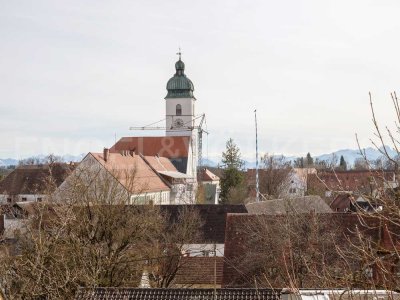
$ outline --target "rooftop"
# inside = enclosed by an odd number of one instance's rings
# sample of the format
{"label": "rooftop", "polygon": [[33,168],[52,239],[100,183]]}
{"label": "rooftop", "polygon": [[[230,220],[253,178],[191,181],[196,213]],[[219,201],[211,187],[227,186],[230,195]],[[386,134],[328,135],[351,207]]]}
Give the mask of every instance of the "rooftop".
{"label": "rooftop", "polygon": [[[160,191],[169,190],[169,188],[165,182],[150,167],[141,156],[133,154],[133,155],[128,154],[124,155],[117,153],[109,153],[108,159],[104,160],[103,153],[88,153],[91,155],[102,165],[130,192],[135,193],[155,192]],[[147,158],[152,160],[152,157]]]}
{"label": "rooftop", "polygon": [[0,182],[0,194],[16,195],[23,194],[46,194],[50,193],[61,184],[73,169],[74,165],[62,163],[55,163],[50,165],[29,165],[19,166]]}
{"label": "rooftop", "polygon": [[204,223],[201,229],[201,236],[198,241],[193,241],[196,243],[206,243],[213,242],[223,244],[225,240],[225,230],[227,215],[229,213],[247,213],[246,207],[243,205],[225,205],[203,204],[198,204],[194,205],[161,205],[160,210],[170,215],[171,223],[177,220],[179,216],[180,211],[186,207],[189,207],[193,209],[198,212]]}
{"label": "rooftop", "polygon": [[277,199],[251,203],[246,204],[246,208],[250,214],[264,214],[273,215],[291,213],[306,213],[312,211],[319,213],[328,213],[332,212],[331,208],[323,201],[321,197],[317,196],[307,196],[303,197],[299,197],[288,199]]}
{"label": "rooftop", "polygon": [[190,142],[190,136],[162,136],[160,137],[124,137],[120,139],[117,143],[110,148],[110,153],[119,153],[122,151],[132,151],[136,154],[140,153],[146,156],[157,156],[169,158],[173,158],[188,157],[188,153]]}
{"label": "rooftop", "polygon": [[209,170],[210,169],[204,168],[201,172],[200,177],[202,181],[216,181],[220,180],[220,178]]}
{"label": "rooftop", "polygon": [[105,299],[122,300],[128,299],[131,300],[151,299],[168,300],[185,300],[190,299],[207,300],[211,299],[220,300],[230,299],[231,300],[258,299],[256,300],[280,300],[280,290],[264,289],[205,289],[199,288],[181,289],[167,288],[169,289],[146,288],[96,288],[92,289],[88,288],[80,288],[75,296],[75,300],[107,300]]}

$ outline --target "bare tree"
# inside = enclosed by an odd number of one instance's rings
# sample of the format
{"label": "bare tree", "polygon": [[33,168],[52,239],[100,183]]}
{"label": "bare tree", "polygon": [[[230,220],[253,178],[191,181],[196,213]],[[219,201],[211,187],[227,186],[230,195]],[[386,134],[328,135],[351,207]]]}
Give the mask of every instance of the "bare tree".
{"label": "bare tree", "polygon": [[281,156],[275,156],[266,154],[261,158],[262,166],[260,170],[260,193],[262,194],[267,198],[279,198],[287,191],[290,184],[292,169],[290,162],[285,160],[285,157]]}
{"label": "bare tree", "polygon": [[336,244],[338,240],[338,234],[331,220],[327,221],[321,216],[314,214],[301,214],[289,209],[288,214],[272,216],[260,215],[254,216],[242,225],[243,236],[247,236],[246,248],[234,262],[243,273],[246,281],[251,285],[255,283],[259,286],[276,288],[284,286],[300,288],[329,287],[332,283],[327,275],[335,272],[342,267],[340,260],[334,259],[336,251]]}
{"label": "bare tree", "polygon": [[[399,170],[399,162],[398,157],[400,157],[399,139],[398,135],[400,131],[400,108],[399,101],[395,92],[390,94],[396,118],[394,123],[396,128],[393,130],[386,126],[382,129],[376,117],[372,97],[369,93],[370,105],[374,130],[374,138],[370,140],[374,147],[381,153],[382,157],[378,162],[369,160],[365,152],[361,147],[356,134],[356,136],[361,156],[371,173],[371,180],[375,188],[374,193],[370,194],[361,195],[372,210],[358,209],[357,212],[358,217],[364,222],[373,215],[378,220],[379,224],[382,228],[382,234],[385,238],[383,247],[376,249],[376,247],[371,247],[370,242],[363,234],[358,233],[359,240],[359,244],[353,247],[355,253],[359,254],[369,263],[375,279],[378,280],[380,285],[388,288],[398,287],[399,282],[400,260],[399,244],[400,226]],[[389,152],[389,146],[396,152],[395,156]]]}
{"label": "bare tree", "polygon": [[[359,192],[352,200],[355,208],[354,213],[332,214],[298,214],[294,210],[285,215],[273,216],[249,216],[247,220],[243,216],[240,225],[242,232],[237,243],[241,248],[231,262],[238,270],[238,284],[272,287],[288,286],[294,289],[302,288],[343,288],[351,291],[356,288],[378,290],[398,290],[400,283],[400,205],[398,157],[400,148],[398,134],[400,130],[400,125],[397,125],[394,131],[385,127],[385,135],[376,119],[371,99],[370,101],[375,131],[375,140],[370,140],[383,157],[382,162],[377,163],[369,160],[360,145],[360,152],[364,160],[363,167],[367,167],[370,172],[369,180],[375,191],[368,193]],[[400,106],[396,94],[392,93],[392,100],[396,117],[396,124],[400,124]],[[389,151],[387,139],[397,154],[393,156]],[[391,164],[391,172],[384,169],[387,164]],[[365,201],[368,205],[366,210]]]}
{"label": "bare tree", "polygon": [[294,290],[301,288],[314,288],[323,289],[342,288],[347,290],[358,289],[397,289],[400,281],[397,275],[396,263],[390,250],[395,248],[388,247],[383,244],[383,239],[379,237],[382,229],[379,218],[372,215],[360,219],[356,214],[333,214],[297,213],[295,209],[289,207],[286,215],[254,215],[242,216],[236,228],[237,241],[229,241],[232,248],[232,243],[237,247],[235,256],[228,257],[228,264],[233,265],[236,273],[228,284],[235,286],[248,286],[272,288],[288,287]]}
{"label": "bare tree", "polygon": [[167,288],[174,284],[174,279],[185,263],[183,259],[182,259],[185,254],[185,245],[197,240],[200,235],[199,229],[202,225],[202,221],[197,211],[190,207],[182,207],[175,219],[170,215],[164,212],[163,216],[167,221],[159,232],[159,236],[153,240],[154,245],[151,247],[152,251],[148,252],[148,270],[150,275],[150,279],[153,285],[160,288]]}
{"label": "bare tree", "polygon": [[[199,217],[192,211],[183,213],[172,225],[167,216],[163,215],[158,208],[151,205],[128,205],[130,197],[115,178],[120,176],[139,192],[141,187],[137,185],[135,178],[135,170],[115,170],[112,175],[107,175],[90,166],[86,166],[68,180],[68,184],[63,187],[63,192],[45,202],[33,204],[34,211],[16,236],[17,248],[17,257],[3,247],[4,251],[0,258],[0,266],[2,285],[8,296],[13,299],[71,299],[79,286],[93,287],[100,286],[138,286],[142,272],[146,267],[158,268],[157,279],[151,282],[156,286],[168,286],[172,282],[177,271],[180,267],[181,248],[185,240],[196,235]],[[173,267],[166,267],[169,262]]]}

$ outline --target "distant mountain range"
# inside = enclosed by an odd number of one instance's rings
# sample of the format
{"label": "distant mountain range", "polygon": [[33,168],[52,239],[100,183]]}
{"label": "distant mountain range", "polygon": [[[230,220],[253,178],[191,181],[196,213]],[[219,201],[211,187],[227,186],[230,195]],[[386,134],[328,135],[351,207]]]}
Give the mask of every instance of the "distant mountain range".
{"label": "distant mountain range", "polygon": [[13,165],[17,165],[18,164],[18,160],[10,158],[6,158],[8,159],[0,159],[0,167],[5,167]]}
{"label": "distant mountain range", "polygon": [[[314,161],[316,159],[320,160],[331,161],[334,156],[339,160],[342,155],[346,161],[348,165],[354,165],[355,160],[361,157],[358,149],[343,149],[331,153],[313,156]],[[382,157],[382,153],[376,148],[369,147],[364,149],[366,155],[369,160],[375,160]],[[70,155],[68,154],[61,156],[62,161],[67,162],[80,162],[86,154],[74,155]],[[11,158],[3,159],[0,158],[0,167],[6,167],[12,165],[18,165],[19,160]],[[220,158],[213,158],[209,159],[203,159],[203,166],[217,167],[220,162]],[[251,161],[245,160],[245,168],[255,168],[256,164],[255,161]],[[393,149],[387,146],[386,145],[386,150],[391,157],[397,156],[397,152]],[[285,160],[294,162],[298,157],[294,156],[285,156]],[[34,158],[44,159],[47,155],[39,155]],[[379,150],[384,150],[383,147]]]}
{"label": "distant mountain range", "polygon": [[[60,156],[62,161],[65,162],[80,162],[86,154],[75,155],[71,155],[67,154],[67,155]],[[16,165],[18,165],[19,161],[19,160],[11,158],[3,159],[0,158],[0,167],[6,167]],[[41,160],[45,159],[47,155],[36,155],[38,156],[34,156],[34,158],[37,158]]]}
{"label": "distant mountain range", "polygon": [[[343,156],[349,166],[352,166],[357,158],[361,158],[359,149],[342,149],[337,151],[326,154],[315,156],[311,154],[314,160],[319,159],[317,160],[331,161],[333,157],[336,157],[338,162],[341,156]],[[370,147],[363,149],[368,160],[374,160],[378,159],[382,157],[382,153],[376,148]],[[203,159],[203,165],[207,166],[216,167],[220,163],[220,159]],[[245,160],[245,168],[256,168],[256,161],[251,161]],[[397,152],[393,149],[387,146],[386,145],[386,150],[391,157],[397,157]],[[284,156],[286,161],[291,161],[291,162],[295,161],[299,157],[293,156]],[[382,146],[379,150],[385,150]]]}

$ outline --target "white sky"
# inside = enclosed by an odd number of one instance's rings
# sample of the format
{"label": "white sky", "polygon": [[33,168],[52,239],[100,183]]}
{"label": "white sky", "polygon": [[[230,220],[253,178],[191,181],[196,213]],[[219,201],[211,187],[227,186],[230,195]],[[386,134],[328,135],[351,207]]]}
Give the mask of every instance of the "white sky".
{"label": "white sky", "polygon": [[261,152],[303,155],[309,151],[313,154],[321,154],[343,148],[356,148],[355,133],[359,134],[364,145],[369,147],[368,138],[373,137],[367,92],[373,93],[378,115],[383,124],[393,125],[394,117],[389,93],[399,87],[400,53],[399,33],[400,29],[400,1],[370,0],[344,1],[269,1],[211,1],[139,0],[123,1],[39,1],[0,0],[0,158],[20,158],[41,153],[74,154],[91,151],[101,151],[102,146],[112,146],[115,133],[117,138],[138,133],[128,131],[129,126],[141,126],[164,118],[165,84],[174,72],[177,48],[181,45],[187,74],[194,84],[198,112],[206,112],[209,132],[208,151],[210,158],[223,150],[227,139],[232,136],[246,156],[254,156],[254,108],[258,109],[260,145]]}

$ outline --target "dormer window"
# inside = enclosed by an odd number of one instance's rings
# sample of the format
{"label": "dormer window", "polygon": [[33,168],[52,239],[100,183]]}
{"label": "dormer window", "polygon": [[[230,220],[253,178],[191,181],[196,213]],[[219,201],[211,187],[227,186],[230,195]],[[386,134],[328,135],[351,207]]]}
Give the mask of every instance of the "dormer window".
{"label": "dormer window", "polygon": [[182,115],[182,108],[180,104],[177,104],[176,107],[176,115],[178,116]]}

